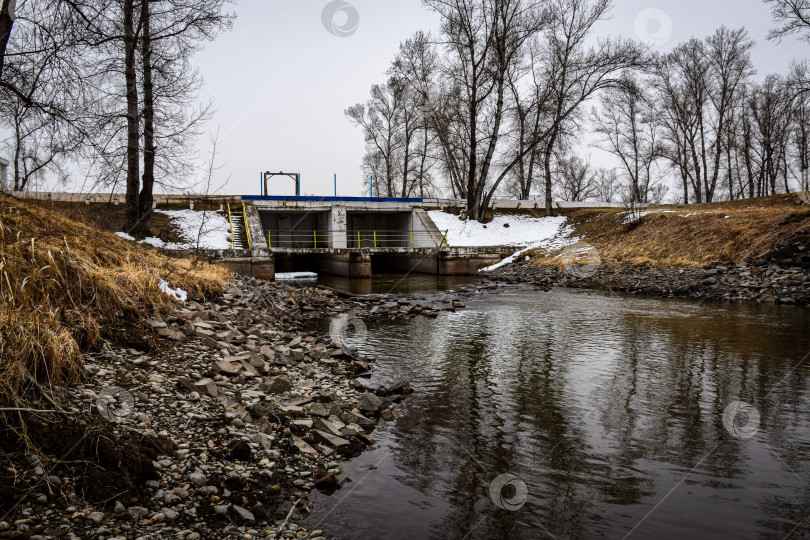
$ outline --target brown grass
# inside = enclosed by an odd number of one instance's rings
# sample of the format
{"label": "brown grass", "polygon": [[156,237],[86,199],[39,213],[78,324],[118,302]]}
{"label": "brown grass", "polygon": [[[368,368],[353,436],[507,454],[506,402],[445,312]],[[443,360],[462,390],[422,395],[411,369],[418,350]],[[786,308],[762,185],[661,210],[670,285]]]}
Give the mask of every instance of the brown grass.
{"label": "brown grass", "polygon": [[56,212],[0,195],[0,407],[25,407],[42,398],[50,400],[44,389],[76,380],[82,369],[81,351],[95,346],[105,325],[140,324],[148,317],[172,311],[171,299],[158,289],[161,278],[171,285],[206,296],[219,294],[228,275],[224,268],[185,260],[170,259],[149,248],[125,240],[88,224],[72,220]]}
{"label": "brown grass", "polygon": [[[697,266],[712,262],[738,262],[757,257],[786,243],[810,240],[810,206],[795,195],[781,195],[730,202],[683,206],[669,205],[655,208],[662,211],[648,214],[635,223],[623,224],[629,212],[623,209],[579,209],[565,212],[577,235],[597,248],[604,263]],[[559,264],[559,254],[535,259],[539,264]]]}

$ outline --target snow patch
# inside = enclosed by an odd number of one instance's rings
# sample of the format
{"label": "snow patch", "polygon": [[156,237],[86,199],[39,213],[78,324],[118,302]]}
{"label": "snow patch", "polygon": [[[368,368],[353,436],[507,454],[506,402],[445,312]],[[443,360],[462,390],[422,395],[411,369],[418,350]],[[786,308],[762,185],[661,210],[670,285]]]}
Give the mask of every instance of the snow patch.
{"label": "snow patch", "polygon": [[[198,211],[186,209],[188,210],[155,210],[155,212],[169,216],[172,224],[178,228],[183,242],[173,242],[167,243],[158,238],[146,238],[140,242],[167,250],[203,249],[220,250],[232,248],[230,236],[230,226],[226,217],[217,211]],[[199,235],[199,247],[197,241]]]}
{"label": "snow patch", "polygon": [[162,292],[172,297],[176,300],[182,302],[186,302],[188,297],[188,293],[180,288],[172,289],[168,283],[161,278],[159,286]]}
{"label": "snow patch", "polygon": [[[549,239],[545,239],[535,242],[495,264],[481,269],[478,272],[490,272],[513,263],[521,257],[534,250],[542,250],[548,254],[564,248],[570,245],[575,244],[581,239],[570,236],[574,230],[570,227],[562,227],[557,235]],[[526,260],[530,260],[530,256],[526,256]]]}
{"label": "snow patch", "polygon": [[450,246],[456,247],[533,246],[540,243],[549,241],[560,233],[568,219],[563,216],[538,218],[519,215],[497,215],[490,223],[485,224],[475,221],[463,221],[457,216],[440,211],[429,211],[429,216],[441,232],[447,231],[447,241]]}
{"label": "snow patch", "polygon": [[676,213],[676,210],[646,210],[642,211],[629,211],[624,213],[630,214],[624,219],[623,223],[625,225],[633,223],[639,220],[643,217],[647,215],[659,213]]}
{"label": "snow patch", "polygon": [[123,239],[131,241],[135,241],[135,238],[123,232],[116,232],[115,235]]}

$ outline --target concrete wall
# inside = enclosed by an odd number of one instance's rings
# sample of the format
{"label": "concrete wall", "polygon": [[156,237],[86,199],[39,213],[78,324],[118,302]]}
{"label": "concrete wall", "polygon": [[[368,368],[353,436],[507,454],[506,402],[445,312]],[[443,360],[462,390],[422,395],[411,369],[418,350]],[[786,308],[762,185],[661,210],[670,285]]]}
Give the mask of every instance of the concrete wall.
{"label": "concrete wall", "polygon": [[270,232],[270,240],[273,249],[280,248],[314,248],[316,240],[320,248],[329,247],[330,235],[329,231],[330,223],[330,216],[328,212],[293,212],[289,211],[277,212],[259,211],[263,238],[267,239]]}
{"label": "concrete wall", "polygon": [[245,216],[249,231],[253,250],[254,249],[268,249],[268,239],[263,229],[260,215],[254,206],[247,204],[245,207]]}
{"label": "concrete wall", "polygon": [[415,208],[411,216],[411,228],[414,232],[414,247],[423,248],[433,248],[441,245],[443,240],[443,232],[438,229],[425,210],[421,208]]}
{"label": "concrete wall", "polygon": [[328,254],[320,256],[318,260],[319,267],[319,271],[339,276],[354,278],[370,278],[372,275],[372,266],[371,257],[366,254],[346,252],[338,254]]}
{"label": "concrete wall", "polygon": [[440,253],[438,256],[438,274],[443,275],[475,275],[481,269],[496,264],[502,260],[502,256],[495,254],[485,254],[455,255],[447,253]]}
{"label": "concrete wall", "polygon": [[[347,212],[347,233],[348,247],[356,248],[358,232],[360,233],[360,240],[363,248],[378,247],[410,247],[411,217],[412,211],[392,213]],[[373,238],[376,231],[376,246]]]}
{"label": "concrete wall", "polygon": [[[260,216],[264,238],[270,230],[276,235],[277,231],[288,232],[294,226],[294,238],[280,236],[272,241],[273,248],[314,248],[314,230],[318,235],[318,248],[358,249],[358,232],[360,232],[360,249],[374,248],[374,231],[377,232],[377,247],[438,247],[441,242],[441,236],[422,209],[411,203],[367,202],[279,201],[253,201],[250,206],[255,207]],[[414,232],[412,246],[410,234]]]}
{"label": "concrete wall", "polygon": [[216,262],[223,265],[232,272],[237,274],[271,281],[275,279],[275,262],[273,257],[259,259],[247,258],[227,258]]}

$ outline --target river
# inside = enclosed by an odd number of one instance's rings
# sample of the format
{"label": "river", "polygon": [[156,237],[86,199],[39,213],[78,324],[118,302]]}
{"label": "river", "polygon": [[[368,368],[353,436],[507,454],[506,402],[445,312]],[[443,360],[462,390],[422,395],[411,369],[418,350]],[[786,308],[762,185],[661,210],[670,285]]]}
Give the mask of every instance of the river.
{"label": "river", "polygon": [[[569,289],[544,292],[520,285],[463,298],[467,308],[405,323],[368,325],[368,333],[352,342],[362,354],[376,359],[372,386],[407,379],[417,392],[393,408],[396,420],[381,423],[373,435],[377,442],[373,449],[345,464],[343,476],[352,480],[332,496],[318,495],[308,526],[341,538],[384,538],[413,540],[426,538],[810,538],[810,312],[806,309],[767,305],[740,305],[640,298]],[[431,277],[399,291],[446,291],[454,285]],[[392,284],[362,287],[378,293]]]}

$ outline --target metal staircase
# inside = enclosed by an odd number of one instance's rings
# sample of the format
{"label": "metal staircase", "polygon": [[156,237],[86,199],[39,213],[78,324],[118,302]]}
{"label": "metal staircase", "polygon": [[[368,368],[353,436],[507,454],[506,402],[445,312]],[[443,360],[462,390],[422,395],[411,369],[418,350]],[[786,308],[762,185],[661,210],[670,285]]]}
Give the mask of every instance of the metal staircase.
{"label": "metal staircase", "polygon": [[246,231],[245,228],[245,220],[243,210],[240,206],[233,209],[228,204],[228,213],[231,230],[231,234],[232,248],[236,250],[246,250],[250,249]]}

